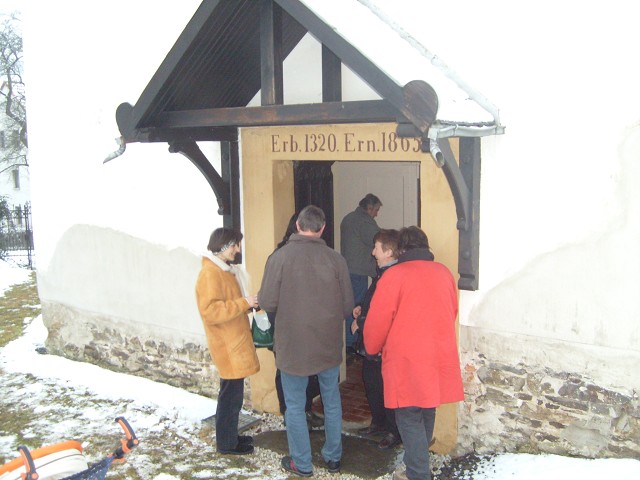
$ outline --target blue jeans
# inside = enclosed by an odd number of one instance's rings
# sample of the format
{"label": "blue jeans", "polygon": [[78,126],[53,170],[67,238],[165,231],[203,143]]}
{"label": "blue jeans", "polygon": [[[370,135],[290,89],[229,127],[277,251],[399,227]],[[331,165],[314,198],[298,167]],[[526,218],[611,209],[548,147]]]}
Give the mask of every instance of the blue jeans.
{"label": "blue jeans", "polygon": [[429,460],[429,444],[431,440],[434,428],[436,412],[435,408],[405,407],[395,409],[395,417],[398,429],[402,439],[405,451],[404,456],[407,477],[411,480],[430,480],[431,476]]}
{"label": "blue jeans", "polygon": [[[281,379],[287,408],[285,414],[287,437],[290,455],[293,459],[297,468],[302,471],[309,472],[313,471],[311,447],[305,412],[306,390],[309,376],[291,375],[281,370]],[[325,418],[325,442],[321,452],[324,461],[340,461],[342,454],[342,411],[339,387],[339,365],[318,373]]]}
{"label": "blue jeans", "polygon": [[[368,286],[369,277],[366,275],[362,275],[350,273],[351,282],[354,298],[355,305],[360,305],[364,299]],[[355,337],[351,331],[351,325],[354,317],[350,316],[345,319],[345,347],[353,347]]]}

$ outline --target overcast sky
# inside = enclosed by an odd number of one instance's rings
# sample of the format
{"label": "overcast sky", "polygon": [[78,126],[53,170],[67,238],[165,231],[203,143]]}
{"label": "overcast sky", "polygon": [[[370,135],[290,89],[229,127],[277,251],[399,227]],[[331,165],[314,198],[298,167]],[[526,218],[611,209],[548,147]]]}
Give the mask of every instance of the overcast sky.
{"label": "overcast sky", "polygon": [[0,0],[0,13],[10,13],[14,11],[21,11],[21,5],[24,0]]}

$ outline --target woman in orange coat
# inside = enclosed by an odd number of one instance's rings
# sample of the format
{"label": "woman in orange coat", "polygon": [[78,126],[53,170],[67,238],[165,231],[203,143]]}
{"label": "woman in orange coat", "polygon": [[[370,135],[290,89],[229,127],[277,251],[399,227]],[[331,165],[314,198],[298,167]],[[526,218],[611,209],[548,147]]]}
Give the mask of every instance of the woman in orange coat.
{"label": "woman in orange coat", "polygon": [[374,355],[382,351],[382,369],[385,407],[395,409],[395,417],[405,449],[404,460],[407,472],[399,471],[394,473],[393,479],[427,480],[431,478],[428,449],[434,426],[436,409],[440,404],[460,401],[464,398],[456,339],[455,322],[458,311],[457,291],[453,277],[445,265],[433,261],[426,234],[417,227],[407,227],[400,231],[398,243],[400,254],[398,263],[381,277],[371,303],[364,329],[364,342],[367,353]]}
{"label": "woman in orange coat", "polygon": [[251,308],[257,307],[257,295],[246,296],[246,276],[240,268],[233,264],[237,254],[241,251],[240,243],[242,239],[242,233],[226,228],[218,228],[211,235],[208,246],[208,251],[202,259],[202,267],[197,280],[196,289],[197,304],[204,325],[211,357],[218,370],[220,377],[220,386],[216,414],[216,435],[217,451],[224,454],[247,454],[253,452],[252,436],[238,436],[238,424],[244,396],[244,378],[259,372],[260,367],[253,341],[247,312]]}

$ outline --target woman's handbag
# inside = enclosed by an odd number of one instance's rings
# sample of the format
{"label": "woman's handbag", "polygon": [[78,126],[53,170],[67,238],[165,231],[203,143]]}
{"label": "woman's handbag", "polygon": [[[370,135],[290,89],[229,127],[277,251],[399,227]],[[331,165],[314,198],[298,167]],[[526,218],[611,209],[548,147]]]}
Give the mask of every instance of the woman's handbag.
{"label": "woman's handbag", "polygon": [[255,311],[254,309],[253,314],[252,330],[253,342],[256,348],[273,348],[273,341],[274,325],[271,324],[265,311],[261,310]]}

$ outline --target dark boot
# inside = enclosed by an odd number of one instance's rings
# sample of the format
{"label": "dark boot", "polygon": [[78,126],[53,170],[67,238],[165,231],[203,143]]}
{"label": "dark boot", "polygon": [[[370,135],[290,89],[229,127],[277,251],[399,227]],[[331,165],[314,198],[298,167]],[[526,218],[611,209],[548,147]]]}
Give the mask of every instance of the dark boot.
{"label": "dark boot", "polygon": [[306,418],[309,432],[310,430],[311,432],[313,428],[319,428],[324,426],[324,419],[316,414],[312,411],[307,411],[306,414]]}

